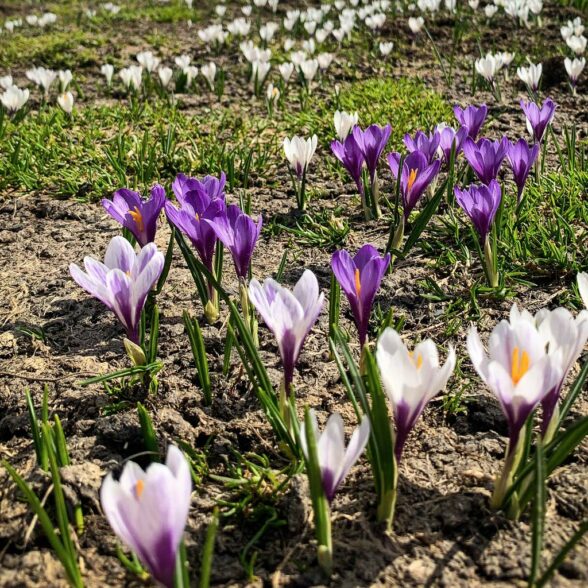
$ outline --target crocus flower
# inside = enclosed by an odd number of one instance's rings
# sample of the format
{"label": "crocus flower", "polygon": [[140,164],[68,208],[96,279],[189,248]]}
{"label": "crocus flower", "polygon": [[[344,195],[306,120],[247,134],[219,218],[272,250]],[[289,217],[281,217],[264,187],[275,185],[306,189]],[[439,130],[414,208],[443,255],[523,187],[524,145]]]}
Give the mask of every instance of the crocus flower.
{"label": "crocus flower", "polygon": [[574,93],[575,93],[579,77],[583,70],[586,64],[586,60],[583,56],[582,58],[575,58],[572,60],[568,58],[565,58],[564,63],[565,68],[568,75],[570,79],[570,84],[572,88]]}
{"label": "crocus flower", "polygon": [[182,206],[178,209],[169,201],[165,201],[165,212],[170,221],[188,237],[197,251],[203,264],[212,272],[214,252],[217,237],[212,227],[203,221],[207,220],[212,221],[224,213],[225,206],[222,198],[210,198],[207,191],[199,188],[186,190],[188,191],[174,190]]}
{"label": "crocus flower", "polygon": [[481,128],[485,121],[488,110],[486,105],[484,104],[478,107],[471,105],[464,109],[463,109],[458,106],[454,106],[453,111],[456,118],[460,125],[467,127],[469,137],[474,140],[476,139]]}
{"label": "crocus flower", "polygon": [[496,180],[491,180],[488,186],[484,185],[470,185],[468,189],[462,190],[456,186],[454,189],[455,196],[458,203],[471,220],[480,237],[481,244],[484,243],[491,228],[496,213],[501,201],[501,188]]}
{"label": "crocus flower", "polygon": [[353,128],[358,122],[358,113],[349,113],[337,110],[334,115],[334,125],[337,137],[343,143],[347,137],[351,132]]}
{"label": "crocus flower", "polygon": [[[403,202],[403,207],[404,219],[407,219],[420,198],[435,178],[440,168],[440,161],[437,160],[430,164],[428,164],[426,155],[419,151],[414,151],[404,158],[400,181],[400,190]],[[398,179],[399,168],[401,156],[400,153],[394,152],[387,156],[388,163],[394,177]]]}
{"label": "crocus flower", "polygon": [[119,480],[115,481],[111,473],[107,475],[102,485],[100,494],[102,507],[110,525],[115,533],[124,544],[135,553],[157,581],[167,588],[174,586],[174,576],[178,551],[188,517],[191,499],[192,484],[189,466],[182,452],[176,446],[169,446],[165,465],[153,462],[145,471],[133,461],[126,462]]}
{"label": "crocus flower", "polygon": [[114,193],[112,201],[104,198],[101,202],[107,213],[133,234],[141,247],[154,241],[157,225],[157,220],[166,200],[164,188],[156,184],[151,190],[151,194],[149,200],[143,200],[139,193],[126,189],[121,189]]}
{"label": "crocus flower", "polygon": [[510,143],[507,150],[506,157],[513,173],[515,183],[518,189],[518,202],[520,202],[528,176],[539,154],[539,144],[534,144],[531,148],[525,140],[521,138],[515,143]]}
{"label": "crocus flower", "polygon": [[359,149],[363,155],[372,183],[374,182],[377,169],[378,161],[391,135],[391,127],[389,124],[383,127],[374,124],[363,130],[358,126],[354,127],[352,132]]}
{"label": "crocus flower", "polygon": [[442,128],[437,127],[440,137],[438,150],[442,153],[445,162],[449,163],[451,156],[451,152],[455,143],[455,157],[461,152],[463,142],[468,135],[468,128],[462,125],[457,131],[451,127],[446,126]]}
{"label": "crocus flower", "polygon": [[[345,438],[342,416],[338,413],[331,414],[321,435],[317,421],[315,411],[311,409],[310,413],[314,434],[317,444],[318,458],[324,492],[329,503],[332,501],[339,486],[348,474],[351,468],[359,458],[369,440],[370,426],[368,418],[364,416],[360,424],[354,431],[347,447],[345,447]],[[308,458],[308,451],[306,439],[306,427],[303,421],[300,426],[300,441],[304,455]]]}
{"label": "crocus flower", "polygon": [[331,144],[331,149],[333,153],[346,169],[356,184],[359,192],[363,198],[364,188],[362,178],[362,171],[364,160],[363,155],[357,143],[353,134],[349,134],[343,143],[334,140]]}
{"label": "crocus flower", "polygon": [[351,306],[353,317],[359,333],[360,345],[362,349],[366,342],[369,318],[376,293],[387,270],[390,260],[390,253],[382,257],[372,245],[366,244],[353,257],[345,250],[336,251],[332,257],[332,269]]}
{"label": "crocus flower", "polygon": [[474,171],[481,182],[488,185],[492,179],[496,179],[499,169],[506,154],[509,144],[508,138],[504,137],[499,141],[491,141],[485,138],[480,139],[477,143],[468,137],[463,144],[463,152],[466,159],[471,167]]}
{"label": "crocus flower", "polygon": [[499,401],[509,426],[509,454],[514,453],[523,426],[532,412],[561,378],[561,372],[553,358],[547,351],[544,337],[532,321],[520,320],[516,306],[512,306],[510,322],[503,319],[492,331],[489,341],[489,355],[486,355],[477,330],[473,326],[468,335],[467,346],[471,360],[477,372]]}
{"label": "crocus flower", "polygon": [[416,345],[413,351],[409,351],[398,333],[392,327],[387,327],[377,343],[376,358],[384,389],[393,406],[396,430],[394,451],[396,460],[400,461],[406,439],[429,401],[444,388],[455,367],[456,357],[454,349],[450,347],[445,364],[440,367],[438,351],[433,341],[428,339]]}
{"label": "crocus flower", "polygon": [[535,142],[540,143],[544,135],[548,125],[552,122],[557,106],[551,99],[547,98],[543,103],[541,109],[535,102],[526,102],[522,99],[520,104],[527,120],[527,127]]}
{"label": "crocus flower", "polygon": [[420,151],[427,157],[427,161],[429,164],[436,158],[438,149],[440,142],[440,134],[437,130],[428,135],[421,131],[417,131],[415,135],[414,139],[408,134],[405,135],[403,140],[406,147],[409,152]]}
{"label": "crocus flower", "polygon": [[251,301],[268,327],[276,337],[281,356],[284,373],[284,386],[286,393],[289,393],[293,377],[294,368],[304,341],[318,317],[324,303],[324,294],[319,292],[318,282],[315,275],[309,270],[305,270],[292,292],[269,277],[261,284],[254,278],[249,284],[249,296]]}
{"label": "crocus flower", "polygon": [[526,85],[529,90],[534,93],[538,91],[541,77],[542,73],[542,63],[536,64],[530,63],[529,67],[521,67],[517,68],[517,75],[522,82]]}
{"label": "crocus flower", "polygon": [[584,305],[587,310],[588,308],[588,272],[580,272],[577,277],[577,282],[580,296]]}
{"label": "crocus flower", "polygon": [[568,310],[560,307],[553,310],[543,309],[534,316],[525,310],[519,311],[517,307],[512,306],[510,322],[526,321],[535,327],[543,338],[545,348],[558,370],[559,376],[554,385],[542,400],[543,413],[542,418],[542,432],[544,436],[549,435],[545,441],[549,442],[554,431],[549,429],[553,419],[557,416],[557,406],[564,382],[572,367],[578,359],[588,339],[588,312],[582,311],[575,319]]}
{"label": "crocus flower", "polygon": [[112,239],[107,249],[103,263],[89,257],[84,258],[85,273],[78,265],[72,263],[69,267],[71,276],[82,288],[105,304],[109,309],[113,311],[126,329],[128,338],[135,343],[139,343],[139,326],[141,314],[148,294],[159,278],[164,266],[164,255],[158,251],[155,243],[149,243],[136,255],[131,244],[121,235]]}
{"label": "crocus flower", "polygon": [[216,199],[225,200],[225,195],[224,190],[226,182],[226,175],[222,172],[219,178],[210,175],[206,176],[201,180],[192,177],[188,177],[180,173],[176,177],[172,185],[172,189],[179,202],[183,203],[185,196],[188,192],[200,192],[204,197],[210,201]]}
{"label": "crocus flower", "polygon": [[292,168],[295,172],[298,178],[301,179],[306,171],[311,160],[316,150],[318,139],[317,135],[314,135],[310,138],[305,140],[299,136],[295,136],[291,139],[285,137],[283,144],[285,154]]}
{"label": "crocus flower", "polygon": [[211,220],[203,219],[214,231],[218,238],[231,253],[237,275],[241,280],[246,280],[253,252],[261,231],[262,223],[261,215],[256,223],[236,205],[229,205],[223,214],[218,215]]}

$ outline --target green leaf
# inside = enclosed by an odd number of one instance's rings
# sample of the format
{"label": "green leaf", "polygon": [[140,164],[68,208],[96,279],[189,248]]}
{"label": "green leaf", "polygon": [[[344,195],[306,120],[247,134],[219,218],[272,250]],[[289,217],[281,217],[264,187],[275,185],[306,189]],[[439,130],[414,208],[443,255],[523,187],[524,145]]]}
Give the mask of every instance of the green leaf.
{"label": "green leaf", "polygon": [[582,366],[581,370],[562,403],[559,414],[559,421],[560,427],[563,423],[576,399],[582,390],[588,378],[588,358]]}
{"label": "green leaf", "polygon": [[219,525],[219,517],[218,508],[214,508],[212,516],[212,519],[207,528],[202,554],[199,581],[198,584],[199,588],[208,588],[210,584],[210,577],[211,575],[215,541]]}
{"label": "green leaf", "polygon": [[137,406],[138,415],[145,448],[151,455],[154,461],[160,461],[159,452],[159,447],[156,434],[153,425],[152,420],[146,408],[138,401]]}
{"label": "green leaf", "polygon": [[538,574],[539,574],[542,556],[545,515],[545,467],[542,443],[540,439],[537,444],[535,456],[535,466],[534,497],[532,519],[532,561],[528,584],[529,588],[533,588]]}

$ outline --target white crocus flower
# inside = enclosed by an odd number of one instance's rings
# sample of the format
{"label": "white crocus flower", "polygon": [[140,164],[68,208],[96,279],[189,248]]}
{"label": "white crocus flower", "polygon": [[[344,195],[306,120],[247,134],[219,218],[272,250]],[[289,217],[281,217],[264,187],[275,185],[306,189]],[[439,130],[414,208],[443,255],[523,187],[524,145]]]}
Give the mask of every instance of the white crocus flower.
{"label": "white crocus flower", "polygon": [[418,34],[422,29],[424,25],[424,18],[421,16],[417,17],[410,17],[408,20],[408,25],[410,29],[413,34]]}
{"label": "white crocus flower", "polygon": [[119,74],[127,90],[132,88],[137,91],[141,88],[142,82],[143,66],[138,66],[133,65],[119,70]]}
{"label": "white crocus flower", "polygon": [[6,110],[10,112],[16,112],[24,106],[28,100],[30,94],[28,89],[21,89],[14,85],[7,88],[0,96],[0,101]]}
{"label": "white crocus flower", "polygon": [[337,137],[339,141],[344,142],[354,126],[358,124],[358,113],[356,112],[351,114],[346,112],[337,110],[334,115],[334,125]]}
{"label": "white crocus flower", "polygon": [[300,69],[305,80],[309,85],[316,75],[319,67],[319,63],[317,59],[312,59],[303,61],[300,65]]}
{"label": "white crocus flower", "polygon": [[60,70],[58,73],[60,83],[61,91],[64,92],[66,91],[73,78],[72,71],[68,69],[66,70]]}
{"label": "white crocus flower", "polygon": [[100,70],[103,76],[105,77],[107,85],[108,86],[110,87],[112,80],[113,75],[114,73],[114,69],[113,65],[109,64],[106,64],[102,65]]}
{"label": "white crocus flower", "polygon": [[588,308],[588,272],[580,272],[577,277],[577,282],[580,296],[584,305],[587,310]]}
{"label": "white crocus flower", "polygon": [[144,51],[137,54],[136,57],[137,62],[150,73],[156,70],[159,65],[161,60],[157,57],[150,51]]}
{"label": "white crocus flower", "polygon": [[587,60],[583,57],[581,58],[574,58],[573,60],[565,57],[564,63],[566,71],[570,79],[571,86],[575,89],[580,75],[584,68]]}
{"label": "white crocus flower", "polygon": [[500,68],[500,64],[495,57],[495,56],[490,53],[489,52],[486,56],[476,60],[475,63],[475,68],[478,74],[482,77],[488,82],[493,83],[497,70]]}
{"label": "white crocus flower", "polygon": [[381,55],[385,57],[389,55],[391,52],[393,48],[394,44],[393,42],[380,42],[379,44],[379,48]]}
{"label": "white crocus flower", "polygon": [[493,17],[496,13],[498,10],[498,6],[497,6],[493,4],[487,4],[484,8],[484,12],[486,17],[489,19]]}
{"label": "white crocus flower", "polygon": [[51,86],[57,77],[57,72],[43,67],[29,69],[26,73],[27,78],[38,86],[42,87],[45,95],[47,95]]}
{"label": "white crocus flower", "polygon": [[0,85],[3,89],[7,89],[15,84],[13,84],[13,79],[11,75],[7,75],[5,76],[0,77]]}
{"label": "white crocus flower", "polygon": [[454,349],[450,347],[445,364],[441,366],[439,362],[439,356],[436,345],[430,338],[416,345],[413,351],[409,351],[398,333],[388,326],[377,342],[376,358],[385,391],[393,406],[396,427],[395,448],[396,460],[400,459],[406,438],[429,401],[444,389],[455,367],[456,357]]}
{"label": "white crocus flower", "polygon": [[190,55],[186,54],[181,55],[174,58],[174,62],[178,68],[179,68],[183,71],[184,71],[189,67],[191,63],[191,59]]}
{"label": "white crocus flower", "polygon": [[281,76],[285,83],[288,83],[291,77],[294,70],[294,64],[290,62],[286,62],[279,65],[278,69]]}
{"label": "white crocus flower", "polygon": [[284,138],[283,146],[286,157],[298,177],[302,178],[316,150],[318,139],[316,134],[306,140],[298,136],[294,136],[292,139]]}
{"label": "white crocus flower", "polygon": [[518,76],[532,92],[536,92],[539,88],[539,84],[542,73],[542,64],[536,64],[530,63],[528,67],[519,67],[517,70],[517,74]]}
{"label": "white crocus flower", "polygon": [[160,81],[163,88],[167,88],[170,82],[173,75],[173,70],[168,67],[160,67],[158,70],[158,76]]}
{"label": "white crocus flower", "polygon": [[215,62],[211,62],[203,66],[202,66],[200,71],[202,75],[206,80],[211,90],[215,89],[214,88],[214,82],[216,77],[217,69]]}
{"label": "white crocus flower", "polygon": [[74,97],[72,92],[68,91],[64,92],[57,97],[57,102],[61,109],[68,114],[72,114],[74,102]]}
{"label": "white crocus flower", "polygon": [[587,39],[584,35],[576,36],[578,35],[573,35],[566,39],[566,43],[571,50],[577,55],[581,55],[585,52],[587,44]]}

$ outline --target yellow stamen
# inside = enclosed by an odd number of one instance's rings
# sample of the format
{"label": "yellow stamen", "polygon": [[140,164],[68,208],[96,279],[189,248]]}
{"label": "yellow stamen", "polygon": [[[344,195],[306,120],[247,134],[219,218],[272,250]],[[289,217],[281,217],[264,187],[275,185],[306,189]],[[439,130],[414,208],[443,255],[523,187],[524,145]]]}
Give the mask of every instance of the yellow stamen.
{"label": "yellow stamen", "polygon": [[417,169],[411,169],[409,175],[407,187],[407,188],[409,192],[412,188],[415,182],[417,177],[418,171]]}
{"label": "yellow stamen", "polygon": [[421,368],[423,364],[423,359],[422,354],[419,353],[417,357],[415,363],[414,356],[414,351],[410,351],[412,352],[409,352],[409,355],[418,370],[419,369]]}
{"label": "yellow stamen", "polygon": [[137,206],[136,207],[135,205],[134,210],[129,210],[128,213],[133,219],[137,226],[138,230],[142,232],[144,229],[143,217]]}
{"label": "yellow stamen", "polygon": [[355,271],[355,288],[357,296],[358,297],[360,297],[361,293],[360,271],[360,270],[356,268]]}
{"label": "yellow stamen", "polygon": [[517,346],[512,351],[511,366],[511,377],[514,384],[516,385],[524,375],[528,371],[530,363],[529,357],[526,351],[522,350],[522,354]]}
{"label": "yellow stamen", "polygon": [[195,216],[196,221],[200,221],[200,217],[198,213],[196,211]]}
{"label": "yellow stamen", "polygon": [[144,481],[139,479],[136,483],[135,488],[135,493],[137,498],[141,498],[141,496],[144,490]]}

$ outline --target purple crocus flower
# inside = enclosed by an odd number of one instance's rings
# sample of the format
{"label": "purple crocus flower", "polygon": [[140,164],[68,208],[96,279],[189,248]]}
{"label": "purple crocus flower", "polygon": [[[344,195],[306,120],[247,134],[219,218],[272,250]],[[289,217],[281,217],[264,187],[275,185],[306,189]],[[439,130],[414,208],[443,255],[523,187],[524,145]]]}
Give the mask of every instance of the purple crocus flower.
{"label": "purple crocus flower", "polygon": [[185,176],[184,174],[178,174],[172,185],[172,189],[179,202],[183,203],[186,195],[190,192],[198,192],[202,194],[203,198],[207,198],[210,201],[217,199],[225,200],[224,188],[226,183],[226,175],[222,172],[219,178],[210,175],[206,176],[201,180],[194,178]]}
{"label": "purple crocus flower", "polygon": [[353,129],[352,133],[358,147],[364,158],[370,177],[372,184],[375,178],[379,159],[391,135],[391,126],[388,124],[384,127],[374,124],[363,130],[357,124]]}
{"label": "purple crocus flower", "polygon": [[413,139],[409,134],[405,134],[404,139],[404,144],[409,152],[420,151],[427,157],[427,161],[429,164],[437,157],[437,153],[440,142],[440,134],[437,130],[428,135],[421,131],[417,131]]}
{"label": "purple crocus flower", "polygon": [[197,251],[203,264],[212,272],[215,246],[217,238],[214,229],[206,221],[212,221],[224,214],[225,208],[224,201],[220,198],[210,199],[206,191],[196,189],[182,193],[181,208],[177,209],[169,200],[165,204],[165,211],[168,219],[188,237]]}
{"label": "purple crocus flower", "polygon": [[515,143],[509,143],[506,156],[513,173],[515,183],[518,189],[518,194],[517,201],[520,202],[528,176],[539,154],[539,144],[534,144],[531,148],[525,140],[521,138]]}
{"label": "purple crocus flower", "polygon": [[84,257],[85,272],[73,262],[69,267],[72,278],[91,295],[97,298],[113,311],[126,329],[128,338],[135,343],[139,343],[139,326],[141,313],[148,294],[159,278],[164,266],[164,255],[158,251],[155,243],[149,243],[142,248],[137,256],[131,244],[123,236],[116,236],[111,241],[106,251],[104,264],[90,257]]}
{"label": "purple crocus flower", "polygon": [[218,215],[213,220],[203,219],[212,228],[218,238],[231,252],[237,276],[246,281],[253,252],[261,231],[262,223],[261,215],[256,223],[236,205],[230,205],[223,214]]}
{"label": "purple crocus flower", "polygon": [[[345,438],[343,420],[339,413],[333,413],[329,418],[322,434],[320,433],[314,409],[309,409],[314,436],[317,443],[318,460],[321,473],[322,484],[327,500],[331,503],[339,486],[348,474],[351,468],[359,458],[368,442],[370,433],[370,424],[368,418],[364,416],[360,424],[354,431],[347,447],[345,447]],[[300,442],[304,454],[308,459],[308,453],[305,422],[301,422],[300,427]]]}
{"label": "purple crocus flower", "polygon": [[[433,163],[428,164],[426,155],[419,151],[414,151],[404,158],[401,174],[400,183],[400,190],[403,201],[403,211],[405,220],[406,220],[422,195],[437,175],[440,167],[440,161],[436,159]],[[387,159],[390,168],[395,178],[398,178],[399,168],[401,157],[400,153],[395,152],[388,154]]]}
{"label": "purple crocus flower", "polygon": [[480,237],[481,244],[485,242],[487,236],[490,231],[494,218],[501,201],[501,188],[496,180],[491,180],[488,186],[484,185],[470,185],[468,189],[462,190],[456,186],[454,189],[455,196],[458,203],[471,220]]}
{"label": "purple crocus flower", "polygon": [[121,189],[115,192],[112,200],[104,199],[101,202],[108,214],[133,234],[141,247],[154,241],[157,225],[157,221],[166,199],[164,188],[156,184],[151,190],[151,194],[149,200],[143,200],[139,193],[126,189]]}
{"label": "purple crocus flower", "polygon": [[249,284],[249,296],[251,301],[268,327],[274,334],[278,343],[284,371],[284,387],[288,395],[293,378],[294,368],[304,341],[318,317],[324,303],[324,294],[319,292],[318,282],[315,275],[309,270],[305,270],[292,292],[269,277],[261,284],[254,278]]}
{"label": "purple crocus flower", "polygon": [[178,551],[188,517],[191,499],[192,483],[189,465],[182,452],[176,446],[169,446],[165,465],[153,462],[145,471],[132,460],[126,463],[119,480],[115,481],[111,473],[107,475],[102,485],[100,494],[102,507],[110,525],[115,533],[124,544],[136,554],[149,571],[155,580],[167,588],[174,586],[174,576]]}
{"label": "purple crocus flower", "polygon": [[522,98],[520,104],[527,120],[527,127],[535,142],[540,144],[548,126],[553,121],[557,104],[548,98],[543,103],[540,109],[537,103],[531,102],[526,103]]}
{"label": "purple crocus flower", "polygon": [[353,257],[345,250],[336,251],[333,255],[331,264],[333,272],[345,294],[349,302],[359,334],[360,345],[362,349],[366,342],[369,318],[375,295],[387,270],[390,260],[390,253],[382,257],[372,245],[366,244]]}
{"label": "purple crocus flower", "polygon": [[362,171],[364,158],[362,153],[353,134],[347,136],[344,142],[334,141],[331,144],[331,149],[333,153],[342,164],[355,182],[359,192],[363,196],[364,192],[364,188],[362,180]]}
{"label": "purple crocus flower", "polygon": [[455,145],[455,157],[461,152],[463,143],[468,135],[468,128],[465,126],[461,126],[457,131],[450,127],[446,126],[445,127],[437,129],[440,136],[439,149],[443,154],[444,161],[448,164],[450,160],[454,143]]}
{"label": "purple crocus flower", "polygon": [[509,144],[508,138],[504,137],[499,141],[491,141],[485,138],[480,139],[477,143],[468,137],[463,144],[463,152],[466,159],[471,167],[474,171],[481,182],[488,185],[492,179],[496,179],[499,169],[506,154]]}
{"label": "purple crocus flower", "polygon": [[454,106],[453,111],[456,118],[460,125],[465,126],[468,130],[468,136],[474,140],[476,139],[483,124],[484,124],[488,111],[486,104],[483,104],[478,107],[471,105],[464,109],[463,109],[458,106]]}

